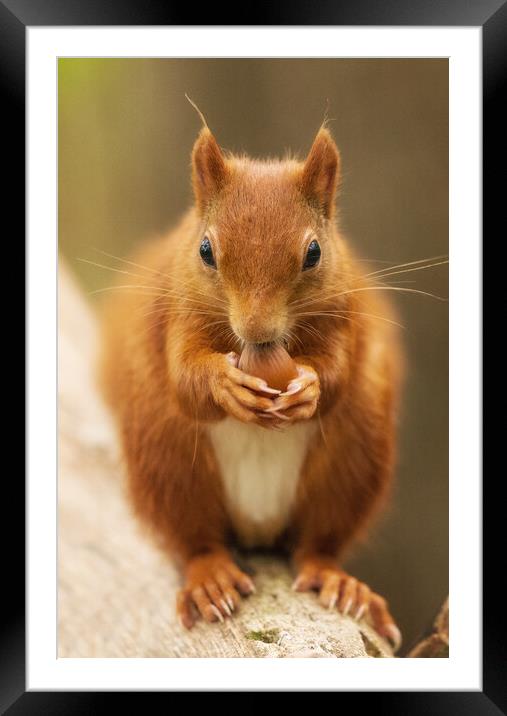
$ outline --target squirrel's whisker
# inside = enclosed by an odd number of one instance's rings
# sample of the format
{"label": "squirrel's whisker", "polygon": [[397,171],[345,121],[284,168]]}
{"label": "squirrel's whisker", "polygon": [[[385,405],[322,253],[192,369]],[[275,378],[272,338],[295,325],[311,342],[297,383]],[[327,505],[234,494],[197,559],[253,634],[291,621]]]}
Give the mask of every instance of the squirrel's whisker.
{"label": "squirrel's whisker", "polygon": [[[434,265],[437,266],[443,264],[450,263],[447,254],[426,259],[421,259],[413,261],[390,266],[367,274],[362,278],[367,278],[373,276],[377,276],[384,273],[386,271],[396,270],[401,268],[414,266],[420,264],[427,263],[429,266],[422,266],[419,268],[408,269],[411,270],[420,270],[426,268],[430,268]],[[436,262],[440,262],[434,264],[431,262]]]}
{"label": "squirrel's whisker", "polygon": [[[208,299],[208,294],[193,287],[190,282],[186,282],[170,274],[165,273],[123,258],[110,254],[99,249],[93,249],[111,258],[142,269],[150,273],[172,281],[175,281],[183,287],[189,287],[197,293],[206,296]],[[215,296],[214,299],[226,304],[226,301]]]}

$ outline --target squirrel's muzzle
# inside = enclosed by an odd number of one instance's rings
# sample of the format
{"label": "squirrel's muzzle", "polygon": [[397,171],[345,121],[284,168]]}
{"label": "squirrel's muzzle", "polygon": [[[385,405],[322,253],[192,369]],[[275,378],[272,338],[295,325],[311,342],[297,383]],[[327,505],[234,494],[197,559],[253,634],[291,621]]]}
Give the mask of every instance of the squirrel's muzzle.
{"label": "squirrel's muzzle", "polygon": [[231,307],[230,316],[231,327],[236,335],[245,342],[259,344],[275,342],[283,336],[287,326],[286,310],[279,306],[276,301],[270,300],[244,302],[240,305]]}

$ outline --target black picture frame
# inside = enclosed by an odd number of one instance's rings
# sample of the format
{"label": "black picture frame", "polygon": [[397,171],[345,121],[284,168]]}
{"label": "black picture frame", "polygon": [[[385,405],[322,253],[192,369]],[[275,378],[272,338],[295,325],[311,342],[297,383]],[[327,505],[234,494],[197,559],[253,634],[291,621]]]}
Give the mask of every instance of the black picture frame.
{"label": "black picture frame", "polygon": [[[507,114],[503,107],[507,82],[507,0],[410,0],[359,0],[308,3],[303,0],[280,2],[241,3],[237,10],[230,7],[225,10],[211,5],[199,9],[200,25],[245,25],[284,25],[482,26],[483,34],[483,95],[484,161],[483,234],[492,237],[495,226],[504,227],[504,193],[506,157],[504,138]],[[36,26],[93,25],[194,25],[195,9],[162,0],[45,0],[0,0],[0,82],[5,170],[4,207],[3,218],[13,217],[10,243],[21,246],[25,212],[25,49],[26,28]],[[503,504],[500,498],[501,479],[484,485],[484,536],[483,692],[383,692],[339,693],[340,709],[344,708],[344,698],[362,698],[361,708],[371,708],[377,714],[459,714],[488,715],[507,713],[507,641],[503,616],[505,591],[499,583],[501,562],[495,555],[505,540],[500,510]],[[4,564],[2,626],[0,649],[0,713],[19,714],[89,714],[114,707],[112,694],[87,692],[25,692],[25,531],[25,494],[24,483],[17,466],[4,473],[5,497],[2,524],[4,553],[8,551],[13,558],[9,571]],[[129,709],[147,708],[147,697],[173,698],[171,694],[129,694]],[[21,322],[12,314],[3,330],[20,331]]]}

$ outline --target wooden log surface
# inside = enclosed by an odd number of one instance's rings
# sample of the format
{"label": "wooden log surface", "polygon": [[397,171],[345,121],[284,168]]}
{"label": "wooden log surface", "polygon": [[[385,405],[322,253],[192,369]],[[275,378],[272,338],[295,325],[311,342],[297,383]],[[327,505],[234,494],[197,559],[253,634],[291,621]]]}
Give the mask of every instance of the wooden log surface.
{"label": "wooden log surface", "polygon": [[392,657],[391,648],[363,621],[359,623],[334,611],[326,611],[318,604],[315,594],[296,594],[291,589],[292,576],[286,562],[274,556],[254,555],[247,558],[248,566],[255,571],[256,593],[245,600],[236,614],[222,625],[199,622],[190,632],[182,628],[175,615],[175,594],[180,585],[180,576],[168,557],[152,544],[132,515],[124,494],[124,472],[112,420],[101,401],[94,383],[93,369],[97,345],[96,318],[64,264],[60,260],[59,283],[59,555],[58,652],[61,657]]}
{"label": "wooden log surface", "polygon": [[447,598],[439,611],[433,623],[427,633],[407,654],[407,658],[447,658],[449,655],[449,602]]}

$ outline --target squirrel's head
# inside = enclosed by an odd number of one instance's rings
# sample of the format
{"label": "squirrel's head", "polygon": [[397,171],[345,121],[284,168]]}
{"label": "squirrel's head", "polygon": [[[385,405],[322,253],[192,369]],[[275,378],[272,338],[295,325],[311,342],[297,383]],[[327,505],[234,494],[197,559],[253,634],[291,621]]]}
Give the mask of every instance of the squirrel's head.
{"label": "squirrel's head", "polygon": [[192,177],[197,209],[202,220],[201,230],[195,241],[195,270],[200,272],[212,291],[227,302],[230,326],[238,338],[246,342],[266,343],[287,337],[293,323],[293,306],[329,286],[329,273],[336,264],[338,245],[333,227],[334,203],[339,174],[339,152],[329,131],[321,127],[305,160],[261,161],[224,154],[207,125],[201,131],[192,151]]}

